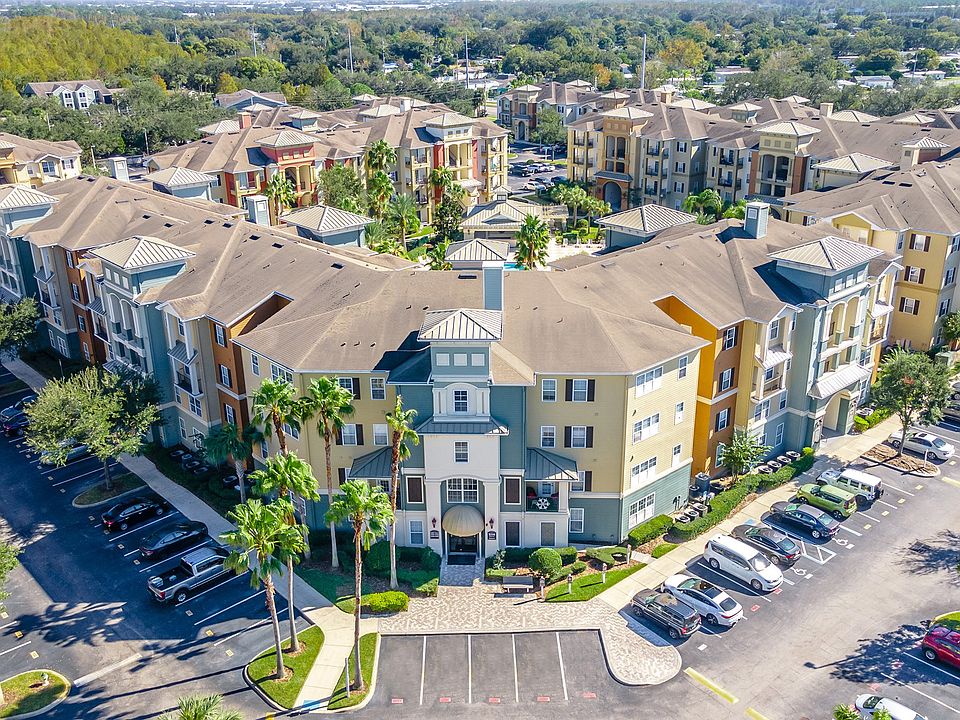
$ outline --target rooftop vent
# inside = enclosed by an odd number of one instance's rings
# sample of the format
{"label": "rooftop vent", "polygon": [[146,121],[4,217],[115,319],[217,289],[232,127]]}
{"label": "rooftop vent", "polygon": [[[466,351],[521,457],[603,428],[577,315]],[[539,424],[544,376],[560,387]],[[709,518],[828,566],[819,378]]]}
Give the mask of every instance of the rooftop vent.
{"label": "rooftop vent", "polygon": [[272,247],[279,249],[281,249],[285,246],[281,243],[280,243],[274,242],[276,243],[272,243]]}
{"label": "rooftop vent", "polygon": [[334,262],[336,263],[332,263],[331,267],[335,269],[342,269],[343,265],[338,262]]}

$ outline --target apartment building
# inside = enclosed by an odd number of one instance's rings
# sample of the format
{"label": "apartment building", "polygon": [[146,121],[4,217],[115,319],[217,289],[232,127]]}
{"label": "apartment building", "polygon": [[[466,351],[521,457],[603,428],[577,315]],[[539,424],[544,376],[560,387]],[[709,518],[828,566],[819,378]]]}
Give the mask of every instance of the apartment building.
{"label": "apartment building", "polygon": [[12,184],[29,186],[35,189],[41,188],[45,184],[79,176],[81,168],[81,149],[75,141],[57,142],[24,138],[13,134],[0,132],[0,185]]}
{"label": "apartment building", "polygon": [[109,88],[100,80],[73,80],[69,81],[39,82],[28,83],[24,89],[24,96],[52,97],[57,99],[67,108],[85,111],[95,104],[101,104],[110,105],[114,104],[116,95],[122,90]]}
{"label": "apartment building", "polygon": [[281,92],[259,92],[248,89],[241,89],[237,92],[217,94],[214,99],[214,104],[219,107],[236,110],[249,109],[253,107],[268,108],[281,107],[287,105],[286,97]]}
{"label": "apartment building", "polygon": [[600,95],[590,83],[582,80],[577,80],[566,83],[552,82],[523,85],[500,95],[497,101],[497,124],[510,130],[518,142],[531,142],[531,133],[536,129],[538,113],[548,107],[563,116],[564,125],[577,119],[591,108],[590,104],[596,101]]}
{"label": "apartment building", "polygon": [[878,173],[858,183],[828,192],[805,192],[792,197],[785,208],[787,219],[793,222],[806,224],[820,220],[827,221],[856,241],[902,256],[902,272],[897,279],[893,301],[887,309],[891,343],[920,350],[927,350],[942,343],[940,320],[949,312],[960,307],[957,292],[957,275],[960,264],[960,205],[956,193],[960,177],[958,161],[928,162],[908,170]]}
{"label": "apartment building", "polygon": [[[405,98],[366,100],[348,111],[336,111],[332,114],[240,112],[237,119],[238,131],[214,132],[197,141],[169,149],[150,158],[150,169],[183,168],[217,177],[210,194],[216,201],[244,208],[248,196],[262,194],[271,175],[283,171],[295,186],[297,208],[319,204],[316,173],[335,164],[346,164],[364,174],[366,152],[375,142],[383,140],[396,150],[397,162],[387,170],[397,192],[413,197],[420,208],[421,221],[429,222],[440,196],[429,184],[431,170],[445,166],[466,191],[470,204],[491,199],[496,188],[507,185],[507,132],[485,118],[471,119],[443,107]],[[281,119],[311,130],[307,131],[285,124],[260,126],[254,123]]]}

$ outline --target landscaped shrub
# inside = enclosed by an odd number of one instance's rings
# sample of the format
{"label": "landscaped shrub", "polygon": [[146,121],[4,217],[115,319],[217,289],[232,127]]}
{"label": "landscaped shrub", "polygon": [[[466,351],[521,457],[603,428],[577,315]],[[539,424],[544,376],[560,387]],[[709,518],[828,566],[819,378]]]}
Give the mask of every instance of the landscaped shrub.
{"label": "landscaped shrub", "polygon": [[488,568],[485,572],[485,577],[488,579],[498,579],[512,576],[516,574],[516,570],[503,568]]}
{"label": "landscaped shrub", "polygon": [[441,565],[441,557],[432,549],[428,547],[423,547],[420,552],[420,563],[423,570],[438,572]]}
{"label": "landscaped shrub", "polygon": [[362,607],[371,613],[377,614],[381,613],[398,612],[406,611],[409,603],[409,598],[406,593],[399,591],[387,591],[379,593],[372,593],[362,597]]}
{"label": "landscaped shrub", "polygon": [[591,548],[586,551],[586,556],[599,562],[606,563],[609,568],[626,561],[627,557],[627,551],[625,547],[617,546],[605,546],[603,547]]}
{"label": "landscaped shrub", "polygon": [[556,549],[561,559],[562,565],[568,565],[577,560],[578,552],[575,547],[569,546]]}
{"label": "landscaped shrub", "polygon": [[337,556],[340,568],[342,572],[352,572],[354,567],[354,561],[352,555],[347,553],[344,549],[338,549]]}
{"label": "landscaped shrub", "polygon": [[529,558],[536,548],[519,548],[510,547],[505,549],[505,558],[506,562],[516,564],[522,564],[528,562]]}
{"label": "landscaped shrub", "polygon": [[[436,571],[420,570],[412,570],[401,567],[397,567],[397,581],[410,585],[413,590],[422,594],[430,596],[436,595],[439,580],[439,576]],[[385,576],[389,577],[389,571]]]}
{"label": "landscaped shrub", "polygon": [[862,433],[870,427],[865,417],[859,416],[854,416],[854,430],[858,433]]}
{"label": "landscaped shrub", "polygon": [[632,529],[628,534],[628,538],[634,548],[660,537],[670,530],[674,523],[673,519],[666,515],[658,515]]}
{"label": "landscaped shrub", "polygon": [[570,565],[570,570],[572,574],[577,574],[581,573],[585,570],[587,566],[586,562],[579,560],[577,560]]}
{"label": "landscaped shrub", "polygon": [[536,550],[529,556],[529,566],[532,571],[539,576],[548,578],[558,573],[562,567],[562,563],[560,555],[555,549],[544,547]]}
{"label": "landscaped shrub", "polygon": [[378,575],[385,573],[389,575],[390,565],[390,550],[389,541],[385,540],[381,540],[372,544],[364,559],[364,569],[371,574]]}

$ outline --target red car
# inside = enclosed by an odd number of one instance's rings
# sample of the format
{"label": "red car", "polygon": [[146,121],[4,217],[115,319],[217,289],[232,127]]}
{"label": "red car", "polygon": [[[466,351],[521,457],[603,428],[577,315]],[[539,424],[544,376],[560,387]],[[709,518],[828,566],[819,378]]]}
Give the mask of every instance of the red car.
{"label": "red car", "polygon": [[921,645],[924,656],[931,661],[937,660],[960,669],[960,632],[956,631],[944,626],[935,626],[928,630],[922,641]]}

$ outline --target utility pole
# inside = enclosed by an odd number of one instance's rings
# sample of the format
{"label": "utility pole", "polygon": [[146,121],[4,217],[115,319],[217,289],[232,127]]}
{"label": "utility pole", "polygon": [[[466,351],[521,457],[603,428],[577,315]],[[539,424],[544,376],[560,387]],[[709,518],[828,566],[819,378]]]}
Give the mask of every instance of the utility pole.
{"label": "utility pole", "polygon": [[145,129],[144,127],[143,132],[145,143],[145,153],[148,157],[150,154],[149,147],[148,136],[146,128]]}
{"label": "utility pole", "polygon": [[468,41],[466,33],[464,37],[465,55],[465,71],[466,75],[465,80],[465,86],[469,91],[469,74],[470,70],[469,63],[469,58]]}
{"label": "utility pole", "polygon": [[381,39],[382,49],[382,61],[383,69],[384,73],[386,73],[386,67],[385,69],[386,64],[385,53],[385,41]]}
{"label": "utility pole", "polygon": [[641,90],[645,89],[646,58],[647,48],[647,35],[645,34],[643,35],[642,58],[641,65],[640,88]]}
{"label": "utility pole", "polygon": [[258,57],[258,47],[256,30],[254,25],[251,29],[250,33],[253,45],[254,57]]}
{"label": "utility pole", "polygon": [[348,26],[347,30],[348,36],[348,50],[349,54],[348,69],[351,74],[355,73],[354,72],[354,67],[352,45],[352,34],[350,29]]}

